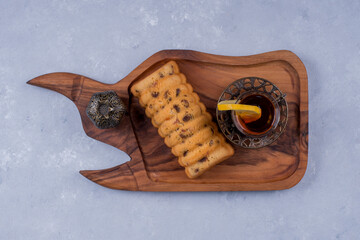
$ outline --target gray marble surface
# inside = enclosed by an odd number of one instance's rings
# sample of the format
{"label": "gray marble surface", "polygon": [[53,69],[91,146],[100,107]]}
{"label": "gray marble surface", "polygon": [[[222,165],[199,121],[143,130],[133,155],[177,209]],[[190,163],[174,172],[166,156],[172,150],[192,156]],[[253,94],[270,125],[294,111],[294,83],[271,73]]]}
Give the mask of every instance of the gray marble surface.
{"label": "gray marble surface", "polygon": [[[358,1],[120,1],[89,0],[85,1],[56,0],[46,1],[0,1],[0,239],[272,239],[359,239],[360,233],[360,130],[358,122],[360,117],[358,104],[360,100],[360,5]],[[292,50],[302,59],[308,71],[309,83],[309,114],[310,132],[308,169],[302,181],[291,189],[282,191],[260,192],[166,193],[152,193],[117,191],[101,187],[87,180],[77,172],[81,169],[100,169],[117,165],[130,159],[125,153],[87,137],[83,131],[77,109],[69,100],[57,93],[25,84],[27,80],[42,74],[57,71],[75,72],[108,83],[114,83],[125,76],[146,58],[161,49],[190,49],[217,54],[241,56],[282,49]]]}

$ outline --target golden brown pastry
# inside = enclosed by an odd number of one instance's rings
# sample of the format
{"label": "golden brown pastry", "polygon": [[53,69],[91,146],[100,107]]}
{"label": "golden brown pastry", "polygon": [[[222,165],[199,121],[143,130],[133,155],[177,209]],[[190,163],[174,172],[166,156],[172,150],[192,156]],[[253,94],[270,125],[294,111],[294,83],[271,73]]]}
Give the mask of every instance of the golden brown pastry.
{"label": "golden brown pastry", "polygon": [[145,108],[146,115],[152,119],[152,124],[157,127],[159,133],[164,139],[166,145],[172,148],[172,153],[178,157],[178,161],[180,165],[185,167],[185,172],[189,178],[196,178],[212,167],[233,155],[235,150],[227,143],[222,135],[218,131],[216,126],[211,120],[211,116],[206,110],[205,105],[201,103],[198,95],[194,92],[190,84],[186,83],[186,77],[178,71],[179,69],[175,61],[170,61],[148,76],[134,84],[131,88],[131,92],[139,98],[140,105]]}

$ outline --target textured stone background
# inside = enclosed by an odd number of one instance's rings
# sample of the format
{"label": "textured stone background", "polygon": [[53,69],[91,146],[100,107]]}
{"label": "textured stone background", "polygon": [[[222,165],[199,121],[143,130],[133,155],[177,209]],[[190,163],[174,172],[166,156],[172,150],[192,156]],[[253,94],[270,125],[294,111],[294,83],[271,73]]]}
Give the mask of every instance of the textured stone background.
{"label": "textured stone background", "polygon": [[[0,1],[0,234],[0,239],[214,239],[357,239],[360,235],[360,130],[359,126],[360,78],[360,1],[134,1],[109,1],[99,0],[77,1],[64,0],[42,1]],[[99,169],[114,166],[128,160],[127,155],[107,145],[88,138],[83,131],[77,109],[69,100],[57,93],[24,84],[27,80],[47,72],[62,71],[78,73],[108,83],[113,83],[121,79],[150,55],[162,49],[191,49],[216,54],[241,56],[282,49],[292,50],[302,59],[307,68],[309,80],[310,140],[308,169],[302,181],[291,190],[263,192],[167,193],[151,193],[116,191],[100,187],[77,174],[80,169]]]}

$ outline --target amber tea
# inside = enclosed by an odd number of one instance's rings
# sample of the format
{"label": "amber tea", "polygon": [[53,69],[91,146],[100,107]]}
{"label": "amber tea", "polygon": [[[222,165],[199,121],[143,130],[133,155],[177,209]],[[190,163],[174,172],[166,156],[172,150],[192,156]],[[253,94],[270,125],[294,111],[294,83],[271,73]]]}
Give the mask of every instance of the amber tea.
{"label": "amber tea", "polygon": [[249,105],[258,106],[261,110],[261,116],[258,120],[250,122],[245,121],[239,116],[241,115],[234,114],[233,117],[234,122],[237,128],[246,135],[252,135],[256,136],[263,135],[266,133],[276,125],[279,119],[279,109],[278,105],[275,100],[271,99],[267,96],[258,93],[254,93],[247,96],[240,100],[240,103]]}

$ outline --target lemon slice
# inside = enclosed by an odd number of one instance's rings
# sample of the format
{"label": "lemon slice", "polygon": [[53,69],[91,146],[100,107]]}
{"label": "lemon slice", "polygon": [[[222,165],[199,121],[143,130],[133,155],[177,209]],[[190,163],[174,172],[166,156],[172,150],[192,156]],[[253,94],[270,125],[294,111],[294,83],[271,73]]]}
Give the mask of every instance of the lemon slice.
{"label": "lemon slice", "polygon": [[251,105],[242,104],[238,104],[237,105],[236,100],[225,100],[227,101],[222,101],[218,103],[217,107],[219,111],[225,111],[232,110],[236,112],[236,114],[240,116],[245,123],[249,123],[258,120],[261,116],[261,110],[259,107]]}

